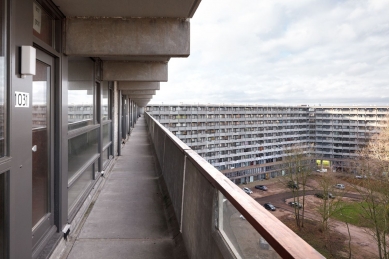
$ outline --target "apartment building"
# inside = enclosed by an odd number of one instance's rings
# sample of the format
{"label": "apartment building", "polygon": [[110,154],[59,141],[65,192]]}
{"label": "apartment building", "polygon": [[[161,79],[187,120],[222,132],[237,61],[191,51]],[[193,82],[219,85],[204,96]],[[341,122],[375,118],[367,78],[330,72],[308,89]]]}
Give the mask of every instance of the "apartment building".
{"label": "apartment building", "polygon": [[366,143],[372,135],[378,132],[389,111],[389,107],[363,106],[312,106],[302,105],[298,106],[228,105],[183,105],[150,105],[145,109],[151,115],[215,167],[236,183],[250,182],[283,174],[285,170],[285,163],[286,151],[298,145],[312,154],[315,159],[329,161],[331,170],[355,172],[355,159],[357,155],[357,150]]}

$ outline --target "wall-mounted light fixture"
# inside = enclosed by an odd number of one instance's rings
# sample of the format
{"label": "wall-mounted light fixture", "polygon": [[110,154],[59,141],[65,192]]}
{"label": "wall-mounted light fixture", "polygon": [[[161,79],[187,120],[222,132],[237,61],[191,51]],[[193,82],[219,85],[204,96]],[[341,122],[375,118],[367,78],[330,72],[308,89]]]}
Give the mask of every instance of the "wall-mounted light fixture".
{"label": "wall-mounted light fixture", "polygon": [[21,46],[21,72],[22,78],[25,78],[27,74],[28,75],[35,75],[36,73],[36,50],[34,47],[28,46]]}

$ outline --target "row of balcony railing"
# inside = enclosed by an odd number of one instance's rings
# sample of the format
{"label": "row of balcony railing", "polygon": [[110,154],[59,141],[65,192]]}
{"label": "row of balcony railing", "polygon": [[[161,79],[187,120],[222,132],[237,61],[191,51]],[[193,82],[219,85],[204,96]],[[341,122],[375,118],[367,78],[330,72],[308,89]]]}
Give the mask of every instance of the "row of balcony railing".
{"label": "row of balcony railing", "polygon": [[168,190],[181,233],[189,258],[325,258],[248,195],[210,164],[145,112],[148,128],[155,150],[159,166]]}

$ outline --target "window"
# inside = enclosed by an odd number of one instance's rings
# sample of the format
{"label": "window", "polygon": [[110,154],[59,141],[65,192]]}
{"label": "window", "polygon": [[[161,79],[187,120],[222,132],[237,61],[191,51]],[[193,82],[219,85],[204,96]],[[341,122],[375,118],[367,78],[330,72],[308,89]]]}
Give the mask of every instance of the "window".
{"label": "window", "polygon": [[94,167],[96,167],[95,162],[98,158],[98,129],[95,129],[73,137],[68,140],[68,211],[69,215],[74,212],[75,205],[80,201],[84,194],[87,193],[88,188],[93,181],[94,177]]}
{"label": "window", "polygon": [[104,147],[111,142],[111,124],[109,123],[104,125],[103,126],[103,147]]}
{"label": "window", "polygon": [[93,181],[93,177],[94,171],[93,172],[94,164],[91,164],[87,169],[77,176],[77,178],[69,185],[68,190],[68,210],[70,213],[77,203],[77,201],[81,199],[81,198],[85,192],[86,189],[90,186]]}
{"label": "window", "polygon": [[78,174],[81,169],[97,155],[98,151],[98,133],[97,129],[96,129],[80,135],[72,138],[68,142],[68,171],[69,169],[68,176],[69,182],[72,181],[73,177]]}
{"label": "window", "polygon": [[53,19],[38,3],[34,2],[33,3],[33,10],[34,18],[33,31],[33,35],[41,40],[50,46],[54,47],[54,41],[53,39],[54,33],[53,29],[54,29],[53,23],[54,25]]}
{"label": "window", "polygon": [[[94,123],[94,99],[95,94],[94,87],[94,63],[91,59],[85,58],[70,58],[69,61],[69,71],[68,94],[68,107],[72,107],[72,111],[68,110],[68,129],[71,130],[83,127],[90,125]],[[77,115],[74,117],[70,115]]]}
{"label": "window", "polygon": [[[101,84],[101,95],[102,93],[101,100],[101,107],[102,121],[108,120],[110,119],[109,108],[110,103],[109,101],[110,99],[109,82],[105,81]],[[90,109],[91,111],[91,107],[89,107]]]}
{"label": "window", "polygon": [[6,119],[5,115],[6,113],[5,99],[7,95],[6,94],[6,66],[5,45],[6,47],[5,40],[5,36],[4,31],[5,25],[4,12],[5,14],[4,6],[4,2],[0,0],[0,28],[2,32],[0,40],[0,157],[5,157],[5,147],[6,129],[5,125]]}

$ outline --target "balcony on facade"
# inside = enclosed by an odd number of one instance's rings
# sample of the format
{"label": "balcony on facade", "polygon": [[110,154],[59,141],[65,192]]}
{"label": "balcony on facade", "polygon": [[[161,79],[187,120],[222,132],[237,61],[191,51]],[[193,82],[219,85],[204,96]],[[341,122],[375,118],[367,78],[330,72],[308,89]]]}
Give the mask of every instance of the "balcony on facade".
{"label": "balcony on facade", "polygon": [[[223,172],[232,168],[241,175],[248,174],[255,177],[249,179],[244,177],[236,182],[244,182],[248,180],[262,179],[267,172],[267,162],[275,160],[281,160],[285,157],[284,150],[290,149],[295,145],[306,145],[306,147],[314,148],[314,153],[318,159],[324,158],[335,161],[355,159],[357,155],[357,150],[363,146],[370,137],[379,132],[380,125],[385,119],[388,113],[388,107],[359,107],[355,108],[347,107],[325,107],[287,106],[283,107],[259,106],[248,107],[227,105],[223,106],[203,105],[194,106],[182,105],[173,106],[165,105],[152,105],[147,108],[151,115],[164,125],[183,141],[195,150],[217,168]],[[250,156],[238,159],[234,158],[232,154],[239,154],[244,148]],[[283,172],[271,167],[271,175],[275,176]],[[174,116],[166,111],[176,110]],[[232,151],[221,154],[220,152],[227,149]],[[253,164],[261,170],[252,169]],[[165,113],[161,114],[162,109]],[[191,114],[187,114],[190,110]]]}

